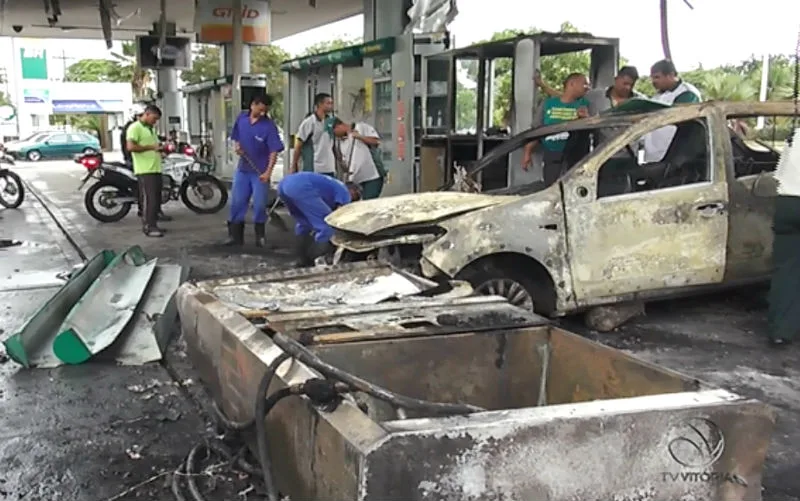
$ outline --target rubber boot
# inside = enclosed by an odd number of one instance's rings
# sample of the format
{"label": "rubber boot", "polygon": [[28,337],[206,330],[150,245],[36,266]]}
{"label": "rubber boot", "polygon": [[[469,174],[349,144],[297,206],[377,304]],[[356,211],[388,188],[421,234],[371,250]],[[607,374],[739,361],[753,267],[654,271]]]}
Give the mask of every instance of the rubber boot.
{"label": "rubber boot", "polygon": [[336,248],[328,241],[324,242],[314,242],[311,246],[308,253],[310,261],[315,264],[318,258],[325,258],[326,263],[330,262],[327,258],[332,255]]}
{"label": "rubber boot", "polygon": [[244,231],[245,223],[236,223],[228,222],[228,239],[222,244],[225,246],[242,246],[244,243]]}
{"label": "rubber boot", "polygon": [[297,236],[295,240],[295,248],[294,248],[296,260],[294,264],[295,267],[308,267],[313,265],[313,259],[309,259],[309,250],[313,243],[313,237],[309,234],[302,236]]}
{"label": "rubber boot", "polygon": [[255,246],[260,248],[265,247],[266,243],[265,234],[265,223],[254,223],[255,233]]}

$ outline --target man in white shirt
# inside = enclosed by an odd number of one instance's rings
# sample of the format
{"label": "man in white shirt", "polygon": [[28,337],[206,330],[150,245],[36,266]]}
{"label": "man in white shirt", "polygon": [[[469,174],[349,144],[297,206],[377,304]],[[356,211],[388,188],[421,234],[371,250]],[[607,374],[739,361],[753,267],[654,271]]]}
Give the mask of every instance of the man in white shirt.
{"label": "man in white shirt", "polygon": [[299,164],[302,159],[302,170],[306,172],[314,172],[335,177],[336,163],[333,147],[333,133],[331,129],[332,120],[333,101],[330,95],[325,93],[315,95],[314,102],[314,111],[305,118],[299,125],[295,140],[294,156],[292,162],[291,173],[299,172]]}
{"label": "man in white shirt", "polygon": [[377,149],[380,143],[380,136],[374,128],[365,122],[360,122],[353,124],[348,124],[338,119],[334,119],[333,128],[334,134],[339,142],[339,150],[342,156],[341,160],[347,169],[349,181],[360,186],[362,191],[362,199],[366,200],[379,197],[383,186],[383,177],[379,172],[372,153],[381,154]]}
{"label": "man in white shirt", "polygon": [[769,342],[776,347],[784,347],[793,341],[800,333],[800,128],[796,128],[790,145],[784,151],[774,176],[778,183],[773,226],[774,237],[772,254],[774,267],[769,295],[768,330]]}
{"label": "man in white shirt", "polygon": [[[674,64],[668,60],[662,60],[654,64],[651,69],[651,80],[657,92],[651,99],[669,105],[701,102],[701,94],[697,88],[679,78]],[[645,163],[660,162],[668,150],[677,129],[676,126],[666,126],[647,134],[644,138]]]}

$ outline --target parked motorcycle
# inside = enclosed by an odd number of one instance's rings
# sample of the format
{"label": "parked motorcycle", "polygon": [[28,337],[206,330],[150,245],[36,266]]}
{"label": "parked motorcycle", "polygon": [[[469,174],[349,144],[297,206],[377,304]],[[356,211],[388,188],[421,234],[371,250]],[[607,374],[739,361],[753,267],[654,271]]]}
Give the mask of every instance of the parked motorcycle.
{"label": "parked motorcycle", "polygon": [[3,164],[13,166],[15,165],[14,158],[10,155],[0,145],[0,205],[6,208],[14,209],[19,207],[24,200],[25,194],[24,186],[19,176],[8,168],[3,166]]}
{"label": "parked motorcycle", "polygon": [[[164,159],[162,165],[163,182],[162,202],[180,200],[192,211],[199,214],[213,214],[223,209],[227,203],[228,195],[226,186],[212,174],[213,166],[209,163],[197,158],[192,147],[187,147],[180,153],[170,153]],[[82,190],[90,178],[98,180],[86,192],[84,201],[87,212],[94,218],[102,222],[115,222],[124,218],[130,211],[133,205],[138,203],[138,182],[131,165],[121,162],[104,161],[101,152],[76,156],[75,161],[83,165],[88,171],[77,190]],[[193,202],[193,196],[198,199],[200,203]],[[218,201],[214,202],[218,195]]]}

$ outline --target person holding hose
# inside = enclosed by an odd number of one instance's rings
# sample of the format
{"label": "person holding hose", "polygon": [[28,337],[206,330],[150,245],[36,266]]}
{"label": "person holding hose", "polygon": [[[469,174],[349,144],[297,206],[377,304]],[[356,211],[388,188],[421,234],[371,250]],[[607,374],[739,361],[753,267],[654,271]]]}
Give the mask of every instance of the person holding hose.
{"label": "person holding hose", "polygon": [[240,246],[244,244],[245,217],[252,197],[253,205],[253,219],[255,230],[255,245],[262,248],[265,244],[265,228],[270,181],[277,158],[278,153],[285,149],[276,125],[268,115],[272,100],[271,95],[255,95],[251,100],[249,111],[243,111],[236,120],[231,131],[231,138],[235,143],[235,151],[240,157],[234,176],[232,187],[232,197],[228,225],[228,240],[223,244],[229,246]]}
{"label": "person holding hose", "polygon": [[376,156],[380,161],[380,137],[376,130],[368,124],[363,122],[348,124],[337,118],[333,122],[333,129],[335,137],[340,141],[340,150],[343,162],[346,167],[347,179],[360,186],[364,200],[379,198],[383,187],[385,172],[381,172],[376,162]]}
{"label": "person holding hose", "polygon": [[330,240],[333,235],[333,229],[325,222],[325,218],[339,207],[360,199],[361,195],[360,187],[352,183],[344,183],[332,177],[322,174],[310,172],[299,172],[285,177],[278,186],[278,195],[296,222],[295,233],[297,240],[296,253],[298,257],[297,266],[311,266],[316,258],[326,255],[333,250]]}

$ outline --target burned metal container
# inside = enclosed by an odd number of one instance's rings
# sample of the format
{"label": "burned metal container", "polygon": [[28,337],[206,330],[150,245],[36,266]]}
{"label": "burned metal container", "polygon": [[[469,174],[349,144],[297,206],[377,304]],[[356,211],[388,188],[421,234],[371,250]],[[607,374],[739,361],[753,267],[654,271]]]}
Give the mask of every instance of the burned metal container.
{"label": "burned metal container", "polygon": [[[267,336],[264,326],[305,341],[325,361],[400,394],[434,401],[470,403],[487,411],[447,418],[406,414],[361,395],[346,399],[334,412],[319,411],[305,396],[284,400],[266,417],[276,479],[281,491],[295,500],[587,501],[591,500],[752,501],[761,499],[761,472],[774,420],[772,411],[759,401],[747,399],[572,334],[497,297],[473,297],[457,291],[434,296],[434,285],[402,274],[420,290],[418,294],[387,301],[324,305],[321,301],[309,310],[281,308],[281,302],[297,305],[292,298],[263,297],[271,312],[220,300],[212,293],[235,287],[251,291],[281,286],[306,295],[353,275],[370,276],[348,292],[356,298],[358,289],[373,287],[378,277],[395,277],[396,271],[380,263],[287,272],[182,286],[177,295],[182,326],[194,364],[229,417],[244,421],[253,416],[257,387],[267,366],[283,352]],[[287,361],[278,370],[271,391],[319,376],[301,362]]]}

